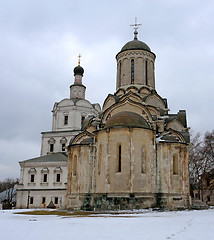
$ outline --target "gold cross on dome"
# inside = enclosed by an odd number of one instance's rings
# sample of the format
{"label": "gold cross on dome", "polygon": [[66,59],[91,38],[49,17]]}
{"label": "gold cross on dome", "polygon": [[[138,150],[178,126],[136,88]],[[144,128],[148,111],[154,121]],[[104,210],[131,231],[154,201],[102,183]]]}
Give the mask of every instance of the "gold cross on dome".
{"label": "gold cross on dome", "polygon": [[80,65],[80,61],[81,55],[79,53],[78,60],[78,65]]}

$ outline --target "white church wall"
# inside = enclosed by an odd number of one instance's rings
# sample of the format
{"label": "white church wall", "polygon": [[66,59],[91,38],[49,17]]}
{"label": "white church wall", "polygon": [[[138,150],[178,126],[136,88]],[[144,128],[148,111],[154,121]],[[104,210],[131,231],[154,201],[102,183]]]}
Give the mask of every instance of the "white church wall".
{"label": "white church wall", "polygon": [[41,156],[43,156],[51,153],[50,145],[49,141],[50,139],[54,139],[55,141],[53,149],[53,153],[58,152],[65,152],[66,154],[66,148],[65,151],[62,151],[62,139],[66,139],[67,140],[65,144],[65,146],[67,146],[72,138],[81,131],[71,131],[65,132],[65,131],[63,132],[50,132],[42,133],[42,137],[41,152]]}
{"label": "white church wall", "polygon": [[[91,103],[86,100],[81,100],[77,101],[76,105],[65,105],[61,106],[59,103],[57,107],[54,111],[53,114],[53,126],[52,131],[72,130],[80,130],[81,128],[82,117],[86,117],[89,115],[97,115],[98,111],[94,108],[93,107]],[[65,116],[69,117],[68,118],[66,124],[65,121]],[[97,104],[95,108],[98,108]]]}
{"label": "white church wall", "polygon": [[[66,193],[67,173],[67,162],[29,162],[27,163],[21,163],[22,168],[21,169],[21,175],[20,182],[17,186],[18,191],[17,192],[17,208],[39,208],[43,207],[42,202],[45,197],[46,206],[52,200],[56,207],[59,208],[64,206],[64,197]],[[47,177],[43,177],[46,173]],[[58,197],[58,203],[56,200]],[[34,177],[31,176],[34,175]]]}

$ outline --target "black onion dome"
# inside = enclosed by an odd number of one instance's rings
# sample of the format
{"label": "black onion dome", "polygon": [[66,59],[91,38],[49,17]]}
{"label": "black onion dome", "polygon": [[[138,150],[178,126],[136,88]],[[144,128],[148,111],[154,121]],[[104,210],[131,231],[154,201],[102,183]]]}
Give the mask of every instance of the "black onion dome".
{"label": "black onion dome", "polygon": [[74,70],[74,75],[82,75],[83,77],[84,69],[79,65],[75,67]]}
{"label": "black onion dome", "polygon": [[132,112],[124,111],[125,112],[121,112],[117,113],[114,115],[106,122],[105,127],[106,128],[123,126],[128,127],[134,127],[150,129],[150,127],[146,120],[143,117],[136,113]]}
{"label": "black onion dome", "polygon": [[122,47],[121,52],[123,51],[130,50],[145,50],[151,52],[151,50],[147,44],[143,42],[136,39],[133,40],[128,42]]}

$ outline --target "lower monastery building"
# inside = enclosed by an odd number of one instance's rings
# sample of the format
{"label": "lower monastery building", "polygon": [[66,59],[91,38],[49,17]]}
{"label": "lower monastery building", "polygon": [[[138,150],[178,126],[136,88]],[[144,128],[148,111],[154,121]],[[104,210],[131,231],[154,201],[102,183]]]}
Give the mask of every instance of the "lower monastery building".
{"label": "lower monastery building", "polygon": [[[185,110],[179,110],[177,114],[170,114],[166,98],[162,98],[155,89],[155,55],[151,50],[148,45],[138,39],[137,27],[135,28],[134,39],[123,46],[120,52],[116,55],[117,65],[116,92],[107,96],[101,110],[98,104],[90,104],[85,98],[85,88],[82,84],[82,77],[85,70],[79,65],[74,69],[75,81],[71,88],[70,98],[55,104],[53,111],[53,128],[51,132],[42,133],[42,146],[41,157],[21,162],[21,178],[17,195],[18,200],[17,207],[40,207],[45,199],[47,206],[51,199],[55,206],[69,209],[102,210],[133,209],[142,208],[161,207],[171,209],[181,209],[190,207],[188,159],[189,129],[187,125]],[[64,148],[67,147],[67,156]],[[29,202],[33,198],[33,203]]]}
{"label": "lower monastery building", "polygon": [[62,100],[59,102],[55,103],[52,111],[53,115],[52,127],[52,131],[42,133],[41,156],[36,158],[30,159],[19,163],[21,168],[20,181],[17,187],[17,201],[16,208],[40,208],[44,205],[49,206],[54,206],[57,208],[65,208],[65,198],[67,190],[67,178],[68,170],[67,172],[68,159],[66,147],[72,138],[76,135],[81,132],[82,123],[87,116],[98,116],[101,110],[99,104],[92,104],[87,100],[85,98],[85,92],[86,88],[82,83],[82,78],[84,71],[79,65],[74,68],[74,77],[75,75],[74,83],[70,87],[70,97]]}

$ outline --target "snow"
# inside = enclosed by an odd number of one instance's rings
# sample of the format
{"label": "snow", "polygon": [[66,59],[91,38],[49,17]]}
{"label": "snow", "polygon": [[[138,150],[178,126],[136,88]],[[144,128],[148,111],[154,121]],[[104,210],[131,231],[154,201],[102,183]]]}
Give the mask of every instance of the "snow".
{"label": "snow", "polygon": [[28,240],[45,240],[49,239],[54,240],[60,239],[85,240],[94,240],[98,239],[105,240],[109,240],[113,239],[120,240],[135,240],[172,239],[181,240],[185,239],[192,240],[213,239],[214,233],[214,209],[208,209],[210,210],[192,211],[181,211],[163,212],[147,211],[113,215],[109,214],[98,215],[83,217],[39,216],[12,214],[15,212],[24,211],[22,210],[0,210],[0,227],[1,239],[14,240]]}

